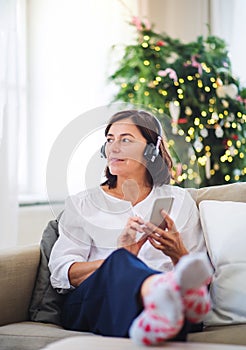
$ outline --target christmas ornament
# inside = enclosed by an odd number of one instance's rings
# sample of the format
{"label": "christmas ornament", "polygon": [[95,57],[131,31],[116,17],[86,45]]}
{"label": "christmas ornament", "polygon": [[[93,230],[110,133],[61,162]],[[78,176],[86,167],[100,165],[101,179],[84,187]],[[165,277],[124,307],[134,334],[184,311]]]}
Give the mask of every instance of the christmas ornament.
{"label": "christmas ornament", "polygon": [[169,111],[172,118],[172,132],[173,134],[177,134],[178,132],[178,121],[180,114],[180,105],[176,102],[178,101],[170,101],[169,104]]}
{"label": "christmas ornament", "polygon": [[228,97],[232,99],[235,99],[238,93],[238,89],[236,85],[234,84],[230,84],[228,85],[224,85],[220,86],[216,89],[216,93],[219,98],[223,98]]}
{"label": "christmas ornament", "polygon": [[217,138],[222,138],[224,134],[224,133],[223,129],[219,126],[217,126],[215,130],[215,134]]}

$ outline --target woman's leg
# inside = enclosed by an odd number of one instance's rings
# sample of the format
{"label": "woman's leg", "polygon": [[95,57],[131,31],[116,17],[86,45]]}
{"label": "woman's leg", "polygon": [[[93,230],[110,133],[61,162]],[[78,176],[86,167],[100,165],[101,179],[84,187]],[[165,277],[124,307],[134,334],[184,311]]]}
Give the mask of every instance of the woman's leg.
{"label": "woman's leg", "polygon": [[[149,277],[155,275],[166,276],[158,271],[151,269],[139,259],[124,249],[119,249],[109,256],[100,268],[71,293],[67,297],[64,305],[62,319],[64,328],[80,331],[87,331],[103,335],[125,337],[129,337],[129,329],[133,322],[143,310],[143,303],[141,295],[146,284]],[[178,340],[185,341],[187,334],[190,330],[191,324],[185,321],[181,329],[182,323],[173,335],[173,340]],[[174,303],[176,309],[180,311],[183,308],[178,306]],[[163,315],[165,315],[167,310],[163,308]],[[144,302],[145,304],[145,298],[142,294]]]}
{"label": "woman's leg", "polygon": [[118,249],[109,256],[98,270],[89,277],[78,287],[66,297],[65,303],[63,308],[62,319],[63,326],[68,329],[80,331],[89,331],[98,334],[111,336],[128,337],[128,331],[132,322],[139,314],[143,308],[140,292],[141,286],[144,280],[151,275],[161,273],[151,269],[138,258],[124,249]]}

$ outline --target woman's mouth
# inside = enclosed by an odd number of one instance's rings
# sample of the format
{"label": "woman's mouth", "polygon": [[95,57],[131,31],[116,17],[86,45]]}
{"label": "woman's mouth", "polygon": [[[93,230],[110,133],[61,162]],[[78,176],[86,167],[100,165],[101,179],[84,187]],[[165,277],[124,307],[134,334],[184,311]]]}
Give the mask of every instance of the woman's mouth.
{"label": "woman's mouth", "polygon": [[125,161],[123,160],[125,159],[115,158],[110,158],[109,161],[111,164],[121,162]]}

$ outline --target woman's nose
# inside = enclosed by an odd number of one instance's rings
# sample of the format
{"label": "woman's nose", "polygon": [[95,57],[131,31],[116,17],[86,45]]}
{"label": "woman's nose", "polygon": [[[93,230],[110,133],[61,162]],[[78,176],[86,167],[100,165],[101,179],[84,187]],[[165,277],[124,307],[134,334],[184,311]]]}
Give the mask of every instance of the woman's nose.
{"label": "woman's nose", "polygon": [[120,140],[114,140],[113,142],[109,144],[109,150],[112,152],[119,152],[120,150]]}

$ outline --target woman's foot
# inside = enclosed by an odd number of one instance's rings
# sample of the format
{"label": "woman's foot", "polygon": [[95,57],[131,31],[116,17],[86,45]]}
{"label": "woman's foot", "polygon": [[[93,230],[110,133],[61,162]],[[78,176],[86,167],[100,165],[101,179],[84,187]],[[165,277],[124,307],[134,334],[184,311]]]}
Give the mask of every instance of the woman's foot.
{"label": "woman's foot", "polygon": [[191,254],[181,258],[176,270],[176,278],[178,283],[181,287],[181,294],[183,298],[184,310],[185,316],[189,321],[193,323],[197,323],[202,322],[205,316],[209,311],[211,306],[210,299],[207,287],[211,279],[212,273],[213,271],[211,266],[206,255],[201,253],[192,254]]}
{"label": "woman's foot", "polygon": [[188,255],[186,255],[181,258],[178,263],[174,268],[174,273],[176,282],[180,285],[180,291],[183,296],[188,290],[200,288],[201,286],[206,285],[210,282],[211,278],[213,272],[212,267],[208,259],[206,254],[202,253],[191,253]]}
{"label": "woman's foot", "polygon": [[199,323],[203,321],[205,316],[209,311],[211,307],[211,304],[207,286],[203,286],[197,289],[191,289],[187,291],[183,297],[183,303],[185,312],[185,316],[187,320],[188,320],[192,323]]}
{"label": "woman's foot", "polygon": [[143,297],[144,309],[140,315],[133,321],[129,331],[130,336],[136,344],[153,345],[158,344],[176,336],[182,328],[185,317],[193,322],[200,322],[210,309],[210,305],[208,293],[205,285],[212,275],[212,269],[206,255],[197,253],[199,254],[192,254],[182,257],[172,272],[164,273],[151,276],[144,283],[144,290]]}
{"label": "woman's foot", "polygon": [[[184,321],[183,308],[183,304],[178,290],[173,290],[173,287],[167,283],[160,284],[158,280],[153,283],[151,292],[144,298],[144,309],[140,315],[134,320],[130,328],[129,334],[135,343],[142,345],[154,345],[162,343],[164,341],[173,337],[181,330]],[[170,273],[165,276],[171,278]]]}

